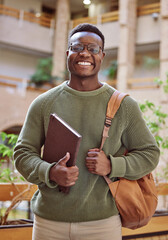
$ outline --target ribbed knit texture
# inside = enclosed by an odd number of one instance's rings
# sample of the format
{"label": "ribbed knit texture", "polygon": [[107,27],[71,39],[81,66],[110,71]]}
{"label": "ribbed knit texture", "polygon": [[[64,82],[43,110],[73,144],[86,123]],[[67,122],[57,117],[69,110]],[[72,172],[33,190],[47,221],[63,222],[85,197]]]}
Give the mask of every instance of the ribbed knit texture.
{"label": "ribbed knit texture", "polygon": [[[14,157],[16,166],[19,172],[29,181],[38,185],[39,189],[35,194],[32,200],[32,208],[34,213],[44,218],[57,221],[71,222],[90,221],[102,219],[118,214],[115,204],[108,187],[102,176],[89,173],[85,165],[85,160],[88,150],[92,148],[99,148],[100,146],[107,104],[114,90],[113,88],[105,84],[100,88],[96,90],[87,92],[83,92],[72,89],[65,82],[59,86],[52,89],[36,98],[31,105],[29,109],[15,149]],[[124,177],[131,180],[139,178],[150,172],[156,167],[159,157],[159,150],[153,137],[149,131],[143,119],[137,102],[127,95],[123,101],[112,123],[109,133],[109,137],[106,141],[103,149],[112,164],[112,170],[109,176],[112,180],[116,177]],[[70,193],[67,195],[60,193],[56,184],[49,181],[49,171],[52,165],[40,159],[41,149],[44,143],[49,121],[49,117],[51,113],[56,113],[82,135],[82,139],[76,163],[79,169],[79,178],[75,185],[70,189]],[[122,155],[127,148],[130,153],[126,156]]]}

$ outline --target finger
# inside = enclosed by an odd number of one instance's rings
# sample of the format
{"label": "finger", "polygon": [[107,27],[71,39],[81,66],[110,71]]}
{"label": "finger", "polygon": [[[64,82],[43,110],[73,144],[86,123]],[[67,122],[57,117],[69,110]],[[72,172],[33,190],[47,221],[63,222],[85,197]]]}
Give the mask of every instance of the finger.
{"label": "finger", "polygon": [[89,169],[96,169],[96,164],[95,163],[89,162],[90,163],[86,163],[86,167]]}
{"label": "finger", "polygon": [[91,163],[96,164],[97,162],[97,158],[95,157],[86,157],[85,161],[87,162],[85,163]]}
{"label": "finger", "polygon": [[74,183],[78,180],[78,176],[73,176],[69,177],[66,181],[66,184],[69,185],[72,183]]}
{"label": "finger", "polygon": [[88,152],[87,155],[89,157],[94,157],[98,156],[98,152],[94,152],[96,151],[92,152]]}
{"label": "finger", "polygon": [[63,166],[66,166],[66,164],[70,158],[70,154],[68,151],[65,156],[61,159],[60,159],[58,163]]}
{"label": "finger", "polygon": [[68,167],[68,171],[70,174],[74,174],[78,173],[79,175],[79,170],[77,166],[71,166],[73,167]]}
{"label": "finger", "polygon": [[93,160],[94,161],[90,160],[88,162],[87,160],[85,164],[88,166],[95,166],[96,164],[97,163]]}
{"label": "finger", "polygon": [[70,173],[69,175],[69,179],[73,179],[72,180],[76,178],[78,178],[79,174],[80,173]]}
{"label": "finger", "polygon": [[69,187],[75,185],[76,182],[74,181],[68,184]]}
{"label": "finger", "polygon": [[92,148],[94,149],[89,149],[88,152],[93,152],[91,151],[95,152],[97,152],[101,151],[97,148]]}

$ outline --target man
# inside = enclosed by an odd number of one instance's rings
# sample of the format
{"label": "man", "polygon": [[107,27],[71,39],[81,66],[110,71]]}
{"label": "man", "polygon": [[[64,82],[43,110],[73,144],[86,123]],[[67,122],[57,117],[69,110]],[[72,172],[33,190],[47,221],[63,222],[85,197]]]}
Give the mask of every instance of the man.
{"label": "man", "polygon": [[[16,166],[20,173],[29,181],[38,185],[39,189],[35,194],[32,200],[32,209],[35,215],[35,219],[33,235],[33,240],[60,239],[73,239],[84,240],[88,239],[105,240],[121,240],[121,223],[117,208],[107,185],[102,176],[108,175],[113,181],[115,177],[124,177],[131,180],[140,178],[153,170],[157,166],[159,155],[159,150],[141,115],[138,105],[131,97],[125,97],[112,123],[109,133],[109,137],[106,141],[102,151],[97,151],[100,146],[107,105],[108,102],[115,89],[106,84],[101,83],[98,78],[98,74],[104,57],[104,36],[94,25],[86,24],[81,24],[72,30],[69,36],[67,55],[67,62],[70,75],[69,80],[41,95],[33,101],[28,111],[14,154]],[[41,148],[44,143],[48,126],[50,114],[55,112],[77,131],[82,135],[82,140],[77,159],[76,166],[70,167],[66,167],[66,163],[70,157],[69,152],[64,156],[58,164],[50,164],[41,159]],[[69,194],[60,193],[57,185],[71,187]],[[125,148],[129,151],[128,155],[124,157]]]}

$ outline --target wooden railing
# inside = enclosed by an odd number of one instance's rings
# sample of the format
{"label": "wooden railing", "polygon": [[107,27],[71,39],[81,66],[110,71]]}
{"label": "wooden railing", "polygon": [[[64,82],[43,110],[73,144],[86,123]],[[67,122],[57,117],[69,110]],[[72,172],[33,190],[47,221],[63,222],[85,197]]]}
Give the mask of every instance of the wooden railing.
{"label": "wooden railing", "polygon": [[[109,22],[118,21],[119,17],[119,11],[115,11],[111,12],[105,13],[96,17],[88,17],[72,20],[72,27],[74,27],[81,23],[85,23],[85,22],[93,24],[97,24]],[[154,13],[159,13],[160,11],[160,3],[153,3],[155,4],[150,4],[138,7],[137,10],[137,16],[148,15]]]}
{"label": "wooden railing", "polygon": [[138,7],[137,10],[137,16],[148,15],[154,13],[159,13],[160,11],[160,3],[152,3],[154,4],[150,4]]}
{"label": "wooden railing", "polygon": [[128,79],[127,84],[128,89],[140,89],[159,88],[159,87],[154,81],[154,77],[152,78],[138,78]]}
{"label": "wooden railing", "polygon": [[42,87],[37,87],[30,85],[30,80],[19,78],[12,77],[3,75],[0,75],[0,86],[3,86],[15,88],[19,88],[19,85],[21,88],[24,84],[25,89],[28,90],[35,91],[44,92],[50,89],[55,86],[55,85],[48,83],[43,84]]}
{"label": "wooden railing", "polygon": [[[1,75],[0,76],[0,86],[6,86],[16,88],[20,86],[22,85],[20,84],[24,84],[24,85],[27,91],[28,90],[44,92],[53,87],[57,85],[54,84],[46,83],[41,86],[43,87],[38,87],[32,86],[29,84],[30,82],[29,80],[18,78]],[[128,79],[127,82],[127,88],[130,89],[154,89],[160,87],[154,82],[154,78],[135,78],[133,79]],[[117,86],[117,81],[116,79],[114,80],[107,80],[106,83],[116,88]]]}
{"label": "wooden railing", "polygon": [[0,5],[0,14],[12,17],[23,20],[38,24],[42,26],[50,28],[54,25],[52,16],[48,15],[44,15],[43,13],[39,16],[33,13],[25,12],[27,11],[19,10],[14,8],[8,7],[4,5]]}
{"label": "wooden railing", "polygon": [[88,22],[86,23],[94,24],[105,23],[107,22],[118,21],[119,17],[119,13],[118,11],[115,11],[111,12],[105,13],[101,15],[100,15],[97,17],[88,17],[72,20],[72,23],[73,27],[77,26],[78,24]]}
{"label": "wooden railing", "polygon": [[[137,89],[141,90],[146,89],[155,89],[160,87],[154,82],[154,77],[152,78],[138,78],[128,79],[127,82],[127,89],[133,89],[131,90]],[[117,88],[117,81],[116,79],[114,80],[108,80],[105,82],[112,86],[116,88]]]}
{"label": "wooden railing", "polygon": [[165,215],[154,215],[150,221],[147,225],[141,228],[134,230],[123,228],[122,229],[122,239],[124,240],[128,239],[137,240],[155,240],[168,239],[168,214],[165,213]]}
{"label": "wooden railing", "polygon": [[[49,28],[54,26],[54,20],[52,16],[48,15],[47,15],[43,13],[39,16],[37,14],[26,12],[28,11],[19,10],[14,8],[8,7],[4,5],[0,5],[0,14],[10,16],[19,19],[23,19],[23,20],[38,24]],[[72,20],[72,27],[74,27],[79,24],[85,22],[93,24],[97,24],[115,21],[118,21],[119,17],[119,11],[112,11],[114,12],[109,12],[99,15],[96,17],[88,17]],[[155,13],[159,13],[160,11],[160,3],[153,3],[155,4],[150,4],[138,7],[137,10],[137,16],[147,15],[150,14]]]}

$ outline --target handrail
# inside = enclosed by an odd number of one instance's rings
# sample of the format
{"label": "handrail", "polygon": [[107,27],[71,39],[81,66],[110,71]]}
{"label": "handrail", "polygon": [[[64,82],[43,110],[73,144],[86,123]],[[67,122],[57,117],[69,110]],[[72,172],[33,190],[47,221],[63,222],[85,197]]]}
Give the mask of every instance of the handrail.
{"label": "handrail", "polygon": [[[81,18],[73,20],[72,21],[72,26],[74,27],[81,23],[87,22],[88,23],[96,24],[110,22],[114,21],[118,21],[119,17],[119,11],[112,11],[114,12],[109,12],[102,14],[97,17],[89,17]],[[143,6],[139,6],[137,9],[137,16],[149,15],[150,14],[155,13],[159,13],[160,11],[160,3],[155,3],[146,5]]]}
{"label": "handrail", "polygon": [[[140,89],[138,90],[143,89],[155,89],[160,87],[155,83],[154,82],[154,78],[131,78],[133,79],[128,79],[127,82],[127,88],[133,90]],[[117,81],[116,79],[114,80],[108,80],[105,82],[112,86],[116,88],[117,86]]]}
{"label": "handrail", "polygon": [[[110,22],[114,21],[118,21],[119,17],[119,11],[112,11],[114,12],[109,12],[102,14],[97,17],[88,17],[72,20],[72,26],[74,27],[81,23],[88,22],[86,23],[96,24]],[[53,19],[53,17],[49,15],[46,15],[46,13],[43,17],[43,12],[41,16],[37,16],[36,14],[27,12],[28,11],[23,11],[23,20],[39,24],[45,27],[46,27],[50,28],[52,24],[51,22]],[[149,15],[150,14],[155,13],[159,13],[160,11],[160,3],[155,3],[146,5],[142,6],[139,6],[137,9],[137,16]],[[21,14],[20,14],[22,10],[20,10],[10,7],[5,6],[0,4],[0,14],[10,16],[19,19]]]}
{"label": "handrail", "polygon": [[154,82],[154,77],[150,78],[138,78],[128,79],[127,81],[127,85],[129,89],[144,89],[155,88],[159,88],[159,85],[158,84]]}
{"label": "handrail", "polygon": [[[44,92],[53,87],[56,86],[56,85],[48,83],[42,84],[44,85],[42,86],[46,88],[38,87],[38,88],[34,86],[29,85],[29,80],[18,78],[2,75],[0,75],[0,86],[6,86],[10,87],[17,88],[19,84],[27,82],[28,83],[26,87],[27,90]],[[127,81],[127,85],[128,89],[155,89],[160,87],[156,84],[158,83],[154,83],[154,77],[150,78],[136,78],[128,79]],[[112,86],[115,87],[117,86],[117,81],[116,79],[114,80],[108,80],[105,82]]]}
{"label": "handrail", "polygon": [[19,19],[21,18],[21,14],[23,11],[23,16],[22,18],[23,20],[39,24],[39,25],[50,28],[52,24],[53,19],[52,16],[46,15],[43,16],[44,13],[43,13],[39,16],[35,15],[37,14],[27,12],[27,11],[20,10],[10,7],[5,6],[0,4],[0,14],[3,15],[10,16]]}
{"label": "handrail", "polygon": [[150,4],[138,7],[137,10],[137,16],[149,15],[150,14],[155,13],[159,13],[160,11],[160,3],[152,3],[154,4]]}
{"label": "handrail", "polygon": [[[26,79],[18,78],[4,75],[0,75],[0,86],[4,86],[9,87],[16,88],[22,83],[26,85],[25,86],[26,90],[37,91],[44,92],[51,88],[55,86],[55,85],[47,83],[43,84],[44,87],[47,87],[45,88],[32,86],[28,83],[30,83],[30,80]],[[26,82],[28,84],[25,84]]]}

